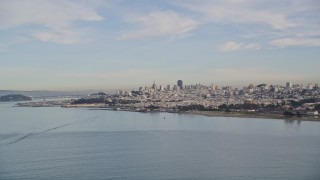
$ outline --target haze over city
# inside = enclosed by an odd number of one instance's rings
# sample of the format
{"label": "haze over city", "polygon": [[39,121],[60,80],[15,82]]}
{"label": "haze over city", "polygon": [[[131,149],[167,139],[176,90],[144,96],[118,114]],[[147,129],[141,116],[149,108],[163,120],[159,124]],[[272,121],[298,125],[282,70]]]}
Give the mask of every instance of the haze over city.
{"label": "haze over city", "polygon": [[320,79],[320,47],[320,4],[318,0],[272,0],[268,1],[238,0],[225,0],[209,1],[183,0],[147,1],[143,0],[131,1],[98,0],[64,1],[34,0],[24,1],[12,0],[8,1],[0,0],[0,75],[1,89],[20,90],[75,90],[98,89],[114,89],[138,87],[152,84],[154,80],[159,84],[174,84],[177,79],[183,79],[187,85],[198,83],[242,86],[252,83],[267,83],[284,84],[289,81],[296,83],[319,83]]}

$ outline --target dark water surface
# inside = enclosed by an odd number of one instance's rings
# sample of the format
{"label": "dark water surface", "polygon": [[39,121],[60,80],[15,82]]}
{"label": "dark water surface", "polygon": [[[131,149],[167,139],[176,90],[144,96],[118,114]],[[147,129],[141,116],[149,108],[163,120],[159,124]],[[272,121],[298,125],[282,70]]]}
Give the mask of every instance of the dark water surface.
{"label": "dark water surface", "polygon": [[320,180],[320,122],[304,122],[277,120],[228,118],[210,117],[164,113],[141,113],[78,109],[50,108],[24,108],[12,107],[13,103],[0,103],[0,179],[127,179],[236,179],[251,180],[258,179],[283,180]]}

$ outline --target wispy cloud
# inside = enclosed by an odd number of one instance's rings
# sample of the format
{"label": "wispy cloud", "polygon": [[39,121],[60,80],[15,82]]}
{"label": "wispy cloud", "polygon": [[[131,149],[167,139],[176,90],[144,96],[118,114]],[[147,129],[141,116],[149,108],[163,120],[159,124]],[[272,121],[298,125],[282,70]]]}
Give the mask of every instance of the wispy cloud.
{"label": "wispy cloud", "polygon": [[[245,0],[206,0],[202,1],[192,0],[177,0],[173,2],[178,6],[187,9],[198,14],[197,19],[199,21],[203,24],[211,24],[215,26],[223,25],[225,28],[228,27],[230,31],[236,32],[233,36],[240,38],[250,37],[252,42],[257,41],[267,44],[272,40],[276,41],[268,44],[275,45],[281,44],[282,47],[289,46],[293,44],[299,44],[302,46],[317,46],[320,34],[320,22],[318,17],[320,16],[320,4],[318,0],[285,0],[281,1],[273,0],[267,1]],[[239,44],[230,43],[226,45],[226,50],[231,49],[239,49]]]}
{"label": "wispy cloud", "polygon": [[198,22],[191,18],[183,16],[175,12],[171,11],[156,11],[150,13],[146,15],[136,16],[128,18],[127,21],[132,24],[140,26],[135,30],[124,32],[119,39],[125,40],[126,39],[135,39],[148,37],[169,36],[178,36],[183,35],[192,30],[196,28],[198,24]]}
{"label": "wispy cloud", "polygon": [[226,43],[219,46],[219,50],[223,52],[226,52],[239,50],[242,45],[242,43],[238,43],[231,41],[227,42]]}
{"label": "wispy cloud", "polygon": [[88,32],[84,29],[79,29],[71,27],[66,27],[68,28],[63,28],[58,30],[50,29],[46,29],[38,30],[34,32],[33,37],[34,37],[39,40],[45,42],[52,42],[62,44],[73,44],[82,42],[86,42],[88,38],[85,36],[90,32]]}
{"label": "wispy cloud", "polygon": [[0,30],[21,27],[28,27],[32,26],[33,28],[31,35],[41,41],[48,41],[65,44],[70,44],[79,42],[83,37],[82,35],[86,33],[85,29],[77,26],[75,22],[88,21],[100,21],[104,18],[97,13],[97,1],[77,1],[65,0],[67,1],[57,0],[58,1],[42,0],[22,1],[16,0],[12,0],[8,1],[0,1]]}
{"label": "wispy cloud", "polygon": [[270,42],[271,45],[278,47],[295,46],[320,46],[320,38],[287,38],[282,38],[284,39],[279,39],[271,41]]}
{"label": "wispy cloud", "polygon": [[261,46],[257,44],[253,43],[248,43],[250,44],[246,44],[242,47],[245,49],[250,50],[257,50],[261,49]]}
{"label": "wispy cloud", "polygon": [[195,0],[187,1],[178,1],[180,5],[193,11],[200,13],[205,17],[207,22],[214,22],[226,24],[234,23],[247,24],[263,24],[268,25],[275,29],[282,29],[290,27],[295,26],[295,23],[290,21],[285,13],[271,9],[258,7],[260,4],[255,1],[241,0],[226,0],[204,1],[199,2]]}
{"label": "wispy cloud", "polygon": [[260,45],[252,43],[247,44],[240,42],[242,43],[232,42],[234,41],[229,41],[219,46],[219,51],[224,52],[236,51],[241,50],[259,50],[261,48]]}

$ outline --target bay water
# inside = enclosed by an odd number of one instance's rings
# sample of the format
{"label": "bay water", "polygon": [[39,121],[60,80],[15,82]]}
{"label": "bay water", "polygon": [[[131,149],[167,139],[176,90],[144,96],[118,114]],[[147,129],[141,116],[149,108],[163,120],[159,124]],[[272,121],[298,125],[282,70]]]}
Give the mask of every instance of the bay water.
{"label": "bay water", "polygon": [[232,179],[254,180],[258,179],[269,180],[320,180],[320,122],[244,118],[210,117],[186,114],[164,113],[147,113],[101,110],[92,110],[84,108],[36,107],[13,107],[14,103],[0,103],[0,180],[11,179],[125,179],[219,179],[223,180]]}

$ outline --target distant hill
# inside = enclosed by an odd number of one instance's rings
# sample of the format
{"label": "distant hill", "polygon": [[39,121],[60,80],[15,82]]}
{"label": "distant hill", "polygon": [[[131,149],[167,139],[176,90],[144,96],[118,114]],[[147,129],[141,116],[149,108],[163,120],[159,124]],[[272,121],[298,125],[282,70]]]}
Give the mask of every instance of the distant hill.
{"label": "distant hill", "polygon": [[46,90],[40,91],[24,91],[8,90],[0,90],[0,96],[8,95],[13,94],[22,94],[27,96],[38,97],[55,96],[64,96],[73,95],[77,95],[77,92],[71,92],[55,91],[44,91]]}
{"label": "distant hill", "polygon": [[23,95],[17,94],[12,94],[10,95],[1,96],[0,98],[0,102],[7,102],[22,101],[28,101],[32,100],[31,98]]}
{"label": "distant hill", "polygon": [[[27,91],[9,90],[0,90],[0,96],[8,95],[13,94],[22,94],[27,96],[38,97],[47,97],[66,96],[86,96],[93,93],[99,92],[102,90],[91,90],[73,91],[49,91],[43,90]],[[110,93],[114,93],[117,91],[113,91],[109,90],[110,91],[103,91],[105,92]]]}

